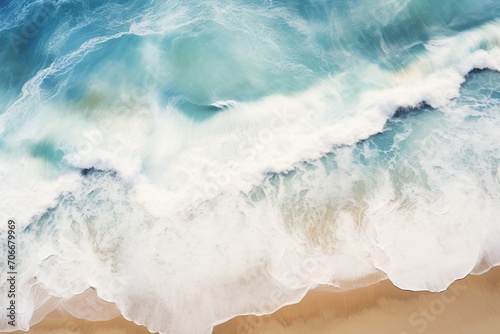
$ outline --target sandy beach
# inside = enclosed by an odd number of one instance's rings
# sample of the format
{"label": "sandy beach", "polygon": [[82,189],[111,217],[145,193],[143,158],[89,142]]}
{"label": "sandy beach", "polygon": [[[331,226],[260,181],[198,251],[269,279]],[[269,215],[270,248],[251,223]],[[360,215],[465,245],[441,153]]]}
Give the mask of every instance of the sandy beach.
{"label": "sandy beach", "polygon": [[[91,321],[79,319],[70,315],[69,313],[59,308],[46,316],[42,321],[31,327],[28,333],[45,334],[150,334],[146,327],[137,325],[132,322],[127,320],[121,316],[107,321]],[[22,331],[12,332],[18,334],[27,333]]]}
{"label": "sandy beach", "polygon": [[[403,291],[396,287],[389,281],[385,280],[370,286],[344,292],[334,292],[327,287],[321,287],[309,292],[303,300],[297,304],[287,306],[270,315],[260,317],[252,316],[240,316],[215,327],[212,334],[245,334],[249,333],[276,334],[301,334],[310,333],[323,334],[340,333],[347,334],[356,333],[385,334],[452,333],[456,334],[465,333],[497,334],[500,330],[500,267],[496,267],[482,275],[471,275],[452,284],[449,289],[441,293]],[[55,310],[30,329],[29,333],[74,334],[133,334],[150,333],[145,327],[134,324],[120,316],[112,320],[96,322],[78,319],[59,308]]]}
{"label": "sandy beach", "polygon": [[446,291],[439,293],[405,291],[395,287],[390,281],[385,280],[370,286],[340,293],[332,292],[327,288],[319,288],[308,293],[304,299],[297,304],[284,307],[273,314],[261,317],[250,316],[238,317],[215,328],[213,334],[247,333],[278,334],[303,334],[307,333],[324,334],[340,333],[345,334],[360,334],[364,333],[377,334],[405,334],[430,333],[434,334],[461,333],[495,334],[500,332],[500,267],[496,267],[481,276],[470,275],[464,279],[454,282]]}

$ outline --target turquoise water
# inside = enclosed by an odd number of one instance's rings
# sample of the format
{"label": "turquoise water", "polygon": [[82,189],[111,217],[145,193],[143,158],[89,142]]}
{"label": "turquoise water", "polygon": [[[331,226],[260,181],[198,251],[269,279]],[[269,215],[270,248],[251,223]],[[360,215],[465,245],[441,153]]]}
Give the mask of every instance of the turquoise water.
{"label": "turquoise water", "polygon": [[[24,330],[58,304],[80,317],[102,320],[114,312],[94,306],[82,308],[74,297],[92,287],[101,299],[114,303],[125,317],[162,333],[209,333],[214,325],[239,314],[264,314],[298,300],[318,283],[352,289],[364,277],[388,278],[403,289],[439,291],[471,272],[478,273],[500,262],[500,145],[500,6],[497,1],[358,0],[348,1],[107,1],[7,1],[0,5],[0,213],[4,220],[15,219],[18,233],[17,327]],[[0,228],[2,238],[7,237],[7,224]],[[9,286],[0,285],[1,294],[5,296]]]}

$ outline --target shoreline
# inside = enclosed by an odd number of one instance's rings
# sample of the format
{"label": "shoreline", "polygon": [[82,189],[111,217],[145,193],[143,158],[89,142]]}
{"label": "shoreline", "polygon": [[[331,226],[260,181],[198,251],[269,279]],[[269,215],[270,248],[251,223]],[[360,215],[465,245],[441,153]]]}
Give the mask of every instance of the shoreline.
{"label": "shoreline", "polygon": [[[347,334],[361,333],[380,334],[409,334],[430,333],[434,334],[465,333],[497,334],[500,328],[500,265],[480,275],[468,275],[463,279],[455,281],[447,290],[438,293],[402,290],[393,285],[387,278],[372,285],[345,291],[339,291],[327,286],[320,286],[308,292],[300,302],[282,307],[272,314],[260,316],[250,315],[237,316],[214,327],[212,334],[270,334],[303,334],[307,333],[324,334],[338,333]],[[106,321],[90,321],[76,318],[59,306],[31,328],[28,333],[39,334],[146,334],[150,333],[146,327],[138,325],[120,316]],[[16,334],[26,333],[22,331],[15,331]]]}

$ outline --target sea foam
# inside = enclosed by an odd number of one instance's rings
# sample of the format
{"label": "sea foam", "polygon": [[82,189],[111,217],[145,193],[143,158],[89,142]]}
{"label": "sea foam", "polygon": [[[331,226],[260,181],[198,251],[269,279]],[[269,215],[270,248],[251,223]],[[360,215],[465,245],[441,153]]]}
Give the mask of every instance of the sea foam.
{"label": "sea foam", "polygon": [[[106,34],[86,39],[71,52],[57,56],[51,64],[35,73],[19,90],[19,95],[0,116],[2,130],[0,174],[3,196],[0,211],[17,220],[19,231],[18,327],[25,330],[59,304],[76,316],[102,321],[115,315],[107,303],[114,303],[126,318],[162,333],[209,333],[212,326],[239,314],[265,314],[301,299],[307,291],[322,283],[342,289],[359,287],[387,277],[402,289],[442,291],[455,280],[500,264],[498,217],[500,213],[499,150],[497,135],[500,127],[497,72],[468,73],[476,68],[500,71],[500,23],[493,20],[463,32],[438,34],[434,39],[415,44],[410,40],[401,48],[411,61],[401,68],[389,67],[389,61],[374,61],[374,55],[356,55],[357,45],[336,52],[346,58],[335,63],[319,60],[327,46],[314,44],[317,37],[310,15],[281,8],[213,8],[202,3],[200,17],[208,16],[222,32],[198,19],[183,21],[193,9],[183,7],[177,14],[149,11],[124,29],[107,27]],[[237,19],[269,33],[267,42],[254,49],[255,71],[231,81],[249,89],[239,97],[220,87],[194,91],[168,76],[172,64],[189,67],[181,57],[173,61],[166,55],[186,50],[204,50],[203,33],[222,36],[239,27]],[[273,81],[278,87],[265,95],[259,87],[274,66],[278,77],[285,75],[291,55],[299,60],[288,78]],[[130,78],[140,77],[145,68],[159,69],[133,91],[122,76],[123,69],[136,62],[140,70],[127,72]],[[279,32],[290,28],[312,48],[310,55],[291,51],[290,40]],[[130,53],[118,60],[101,57],[109,43]],[[77,297],[83,294],[105,311],[79,310]],[[243,24],[239,30],[253,44],[262,36]],[[214,105],[216,110],[195,108],[194,113],[209,112],[197,118],[179,100],[198,106]],[[239,45],[228,49],[231,58],[237,58],[248,46]],[[195,83],[220,84],[216,74]],[[230,77],[233,70],[219,67],[221,77]],[[296,85],[292,80],[302,73],[308,78]],[[377,24],[390,26],[391,20],[384,16]],[[389,52],[388,47],[372,49],[375,54]],[[91,59],[104,66],[85,66]],[[396,12],[410,14],[405,5]],[[84,89],[76,78],[86,78]],[[62,50],[55,41],[50,50]],[[216,62],[213,53],[205,56]],[[418,44],[424,48],[410,52]]]}

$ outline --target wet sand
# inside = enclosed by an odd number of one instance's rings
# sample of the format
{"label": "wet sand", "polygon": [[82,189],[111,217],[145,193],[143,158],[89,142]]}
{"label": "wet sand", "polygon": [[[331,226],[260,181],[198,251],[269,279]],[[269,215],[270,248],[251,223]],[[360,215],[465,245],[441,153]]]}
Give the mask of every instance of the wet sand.
{"label": "wet sand", "polygon": [[[132,322],[127,320],[121,316],[111,320],[105,321],[91,321],[79,319],[70,315],[69,313],[59,308],[49,314],[40,322],[31,327],[28,333],[39,334],[150,334],[146,327],[137,325]],[[12,333],[21,334],[25,334],[26,332],[20,331],[12,332]]]}
{"label": "wet sand", "polygon": [[[454,283],[449,289],[441,293],[403,291],[396,287],[389,281],[385,280],[370,286],[343,292],[335,292],[326,287],[321,287],[309,292],[302,301],[297,304],[287,306],[270,315],[258,317],[254,316],[239,316],[214,328],[213,334],[331,334],[335,333],[348,334],[416,334],[420,333],[439,334],[496,334],[500,333],[500,267],[497,267],[480,276],[471,275]],[[144,327],[137,325],[120,317],[107,321],[92,322],[75,318],[60,309],[55,309],[39,323],[31,327],[28,333],[45,334],[146,334],[150,332]]]}
{"label": "wet sand", "polygon": [[500,267],[497,267],[480,276],[471,275],[452,284],[446,291],[439,293],[405,291],[395,287],[390,281],[385,280],[370,286],[344,292],[333,292],[326,288],[319,288],[308,293],[300,303],[285,307],[270,315],[260,317],[250,316],[238,317],[216,327],[213,334],[251,333],[256,334],[331,334],[335,333],[346,334],[416,334],[420,333],[437,334],[500,334]]}

